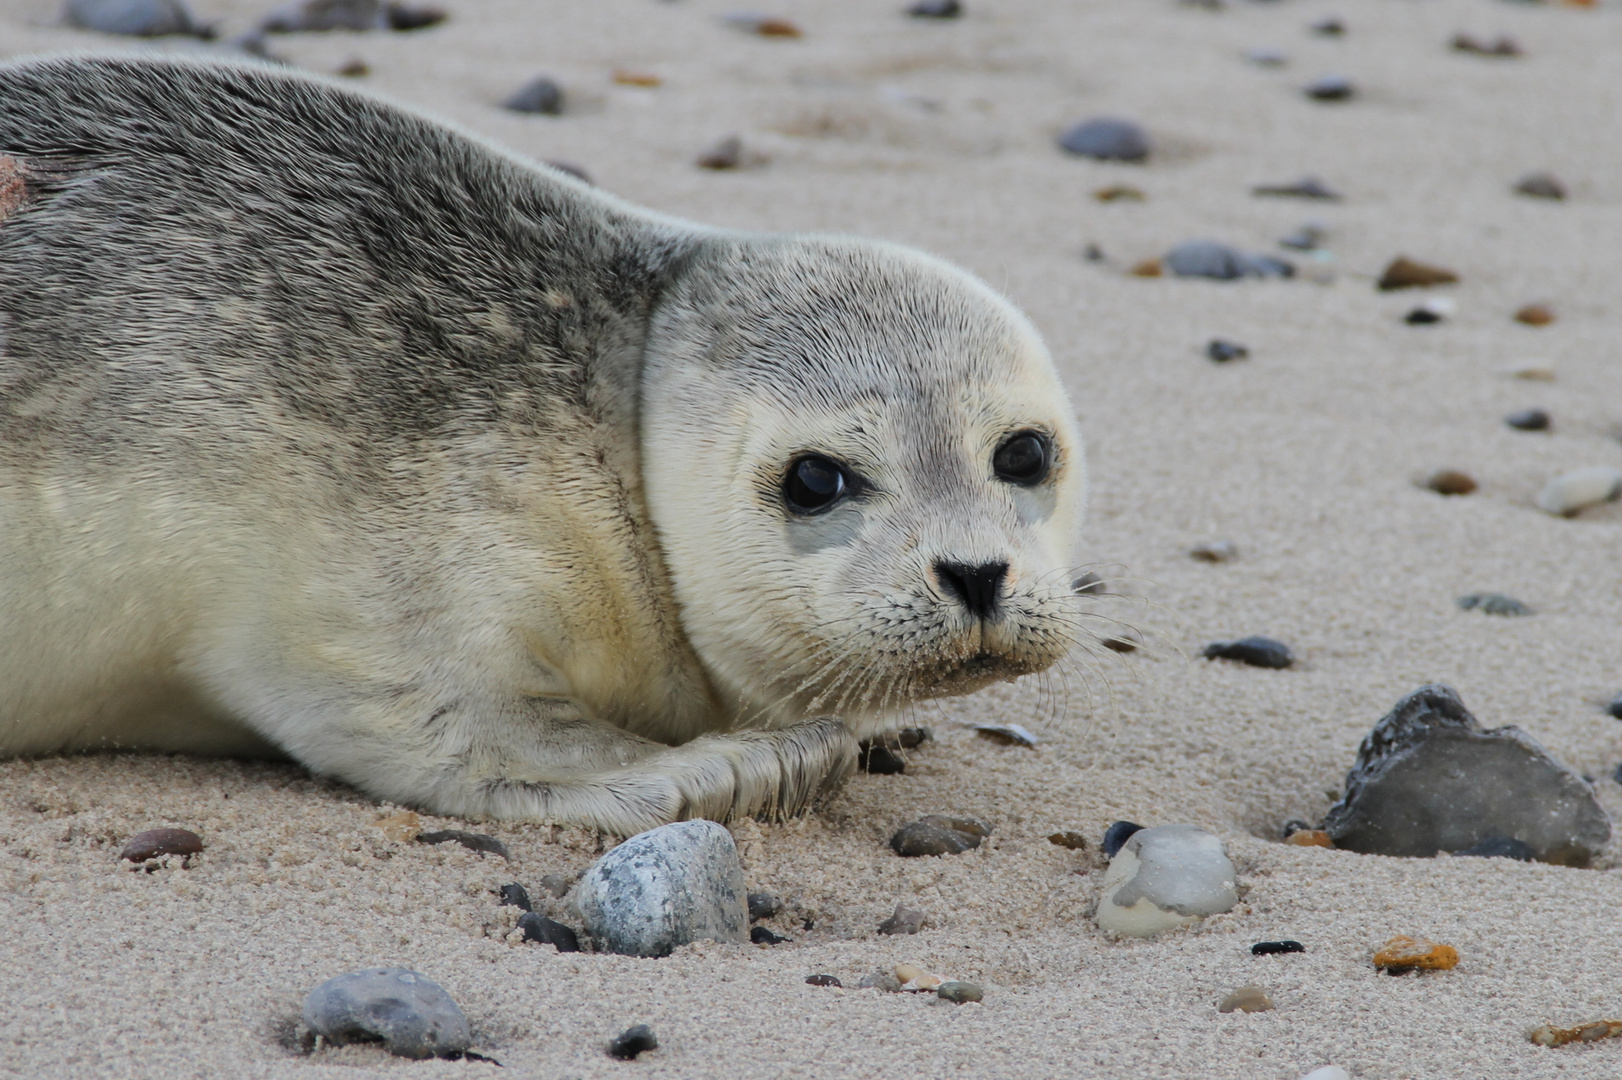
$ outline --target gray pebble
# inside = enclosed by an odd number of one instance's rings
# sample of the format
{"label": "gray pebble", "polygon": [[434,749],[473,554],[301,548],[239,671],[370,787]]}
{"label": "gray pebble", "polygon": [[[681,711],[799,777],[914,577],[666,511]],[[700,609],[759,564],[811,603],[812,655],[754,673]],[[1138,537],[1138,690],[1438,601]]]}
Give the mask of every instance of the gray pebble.
{"label": "gray pebble", "polygon": [[906,9],[906,14],[914,18],[949,19],[961,17],[963,11],[960,0],[919,0]]}
{"label": "gray pebble", "polygon": [[859,989],[873,988],[890,993],[900,993],[902,984],[892,973],[885,971],[879,971],[862,977],[857,984]]}
{"label": "gray pebble", "polygon": [[415,837],[418,843],[431,845],[449,842],[453,842],[476,852],[496,854],[510,860],[511,854],[503,842],[493,836],[461,830],[440,830],[420,833]]}
{"label": "gray pebble", "polygon": [[562,898],[569,892],[575,880],[572,876],[561,873],[549,873],[541,876],[539,885],[556,898]]}
{"label": "gray pebble", "polygon": [[1111,118],[1096,118],[1074,125],[1060,136],[1059,145],[1067,152],[1100,160],[1143,162],[1149,157],[1151,150],[1150,138],[1140,125],[1130,120]]}
{"label": "gray pebble", "polygon": [[632,1060],[642,1053],[657,1049],[659,1044],[655,1035],[649,1025],[639,1024],[628,1029],[616,1037],[608,1044],[607,1051],[610,1056],[620,1060]]}
{"label": "gray pebble", "polygon": [[1205,349],[1206,356],[1211,360],[1218,363],[1224,363],[1237,359],[1244,359],[1249,357],[1249,348],[1241,344],[1223,339],[1215,338],[1209,341]]}
{"label": "gray pebble", "polygon": [[177,35],[208,37],[211,33],[197,23],[181,0],[67,0],[63,10],[64,21],[71,27],[104,33],[140,37],[155,37]]}
{"label": "gray pebble", "polygon": [[1204,649],[1203,656],[1207,659],[1225,659],[1234,660],[1253,666],[1276,669],[1289,668],[1293,663],[1293,654],[1287,645],[1274,639],[1255,635],[1229,642],[1213,642]]}
{"label": "gray pebble", "polygon": [[1250,63],[1261,67],[1276,68],[1285,66],[1289,60],[1287,54],[1277,48],[1261,47],[1247,50],[1244,54],[1245,59]]}
{"label": "gray pebble", "polygon": [[921,911],[908,908],[902,904],[898,903],[892,915],[879,923],[878,932],[884,935],[909,935],[919,933],[925,924],[927,916]]}
{"label": "gray pebble", "polygon": [[910,857],[958,854],[979,846],[982,839],[990,833],[990,827],[977,819],[952,817],[943,815],[929,815],[898,830],[891,839],[890,846],[899,856]]}
{"label": "gray pebble", "polygon": [[1363,740],[1340,801],[1330,808],[1323,824],[1338,848],[1372,854],[1427,857],[1442,851],[1465,851],[1490,838],[1514,839],[1530,845],[1539,861],[1579,866],[1588,864],[1608,843],[1612,825],[1589,785],[1575,772],[1552,759],[1532,737],[1514,725],[1484,731],[1450,687],[1430,683],[1404,698]]}
{"label": "gray pebble", "polygon": [[370,968],[340,976],[317,986],[305,999],[302,1018],[309,1029],[335,1045],[381,1040],[389,1054],[411,1058],[443,1057],[466,1052],[471,1040],[468,1023],[462,1011],[443,989],[419,973],[403,968]]}
{"label": "gray pebble", "polygon": [[754,892],[747,895],[747,908],[751,920],[771,918],[782,910],[782,901],[774,895],[762,892]]}
{"label": "gray pebble", "polygon": [[1457,606],[1463,610],[1478,610],[1484,614],[1500,616],[1525,616],[1533,614],[1533,610],[1523,603],[1505,594],[1488,592],[1471,594],[1458,598],[1456,602]]}
{"label": "gray pebble", "polygon": [[1505,416],[1504,421],[1507,425],[1517,430],[1530,431],[1547,431],[1551,426],[1551,416],[1544,410],[1537,407],[1518,411]]}
{"label": "gray pebble", "polygon": [[958,1004],[983,1001],[983,989],[978,985],[971,982],[950,980],[941,984],[937,989],[937,994],[940,999]]}
{"label": "gray pebble", "polygon": [[1311,99],[1326,102],[1341,102],[1349,100],[1355,95],[1355,87],[1350,79],[1342,75],[1327,75],[1303,87],[1303,93]]}
{"label": "gray pebble", "polygon": [[702,938],[734,943],[748,940],[747,892],[734,840],[725,828],[711,821],[693,820],[663,826],[634,836],[603,856],[586,872],[577,889],[577,905],[588,933],[605,951],[638,956],[665,956],[676,948]]}
{"label": "gray pebble", "polygon": [[386,28],[387,18],[382,0],[303,0],[276,9],[264,16],[259,23],[261,29],[274,33],[345,31],[363,31]]}
{"label": "gray pebble", "polygon": [[1557,177],[1547,172],[1534,172],[1523,177],[1512,187],[1516,193],[1529,197],[1559,201],[1567,198],[1567,188]]}
{"label": "gray pebble", "polygon": [[539,77],[524,85],[502,103],[502,107],[511,111],[528,114],[560,115],[564,110],[565,96],[560,84],[545,76]]}
{"label": "gray pebble", "polygon": [[1290,197],[1327,201],[1337,201],[1342,198],[1341,194],[1328,186],[1319,178],[1309,175],[1292,182],[1277,184],[1264,184],[1253,186],[1251,190],[1254,196]]}
{"label": "gray pebble", "polygon": [[1189,241],[1174,247],[1163,259],[1163,266],[1172,274],[1184,277],[1201,277],[1222,280],[1235,280],[1247,277],[1293,277],[1295,267],[1287,261],[1267,255],[1249,253],[1214,241]]}

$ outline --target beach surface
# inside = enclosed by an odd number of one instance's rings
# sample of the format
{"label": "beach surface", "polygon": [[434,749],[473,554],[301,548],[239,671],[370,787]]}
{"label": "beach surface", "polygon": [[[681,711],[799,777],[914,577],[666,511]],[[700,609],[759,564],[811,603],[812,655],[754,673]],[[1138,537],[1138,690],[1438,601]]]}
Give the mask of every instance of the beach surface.
{"label": "beach surface", "polygon": [[[603,189],[665,214],[749,230],[846,232],[920,246],[977,272],[1029,314],[1050,345],[1086,433],[1093,492],[1078,564],[1107,580],[1097,613],[1141,630],[1147,649],[1077,658],[1051,673],[908,714],[935,732],[899,776],[859,775],[814,813],[792,822],[734,824],[749,886],[782,897],[781,946],[699,944],[655,961],[523,945],[495,891],[515,880],[566,923],[570,908],[538,887],[543,874],[580,872],[614,841],[579,829],[424,818],[424,828],[474,828],[504,840],[513,859],[391,839],[376,823],[399,810],[286,765],[128,754],[0,763],[0,1074],[24,1077],[1053,1077],[1290,1080],[1330,1063],[1358,1078],[1597,1078],[1622,1076],[1622,1040],[1544,1049],[1527,1041],[1532,1027],[1622,1018],[1622,864],[1617,844],[1587,870],[1473,857],[1390,858],[1281,843],[1283,821],[1322,819],[1370,726],[1424,682],[1449,683],[1486,727],[1519,724],[1622,814],[1622,724],[1603,709],[1622,689],[1622,503],[1555,518],[1533,504],[1546,479],[1572,468],[1622,465],[1622,9],[1477,0],[1232,0],[1221,11],[1161,0],[969,0],[959,20],[908,19],[895,2],[780,1],[765,12],[794,20],[802,37],[762,38],[723,22],[733,0],[441,0],[450,18],[425,31],[276,35],[268,46],[297,67],[328,75],[359,56],[362,85],[538,159],[578,164]],[[1152,940],[1110,941],[1091,921],[1104,871],[1096,842],[1114,820],[1202,826],[1225,842],[1245,892],[1234,911]],[[445,986],[471,1019],[475,1050],[501,1062],[407,1062],[369,1046],[305,1050],[298,1011],[310,988],[344,971],[409,966]],[[52,0],[0,5],[0,57],[77,49],[230,50],[186,41],[131,42],[63,28]],[[1292,258],[1296,278],[1221,282],[1127,272],[1191,238]],[[995,829],[985,845],[959,857],[900,859],[885,844],[898,826],[934,811],[979,816]],[[1099,163],[1060,152],[1055,138],[1073,122],[1100,115],[1135,118],[1156,142],[1147,164]],[[854,987],[861,976],[907,962],[985,987],[979,1005]],[[159,825],[195,829],[204,854],[145,874],[117,858],[128,836]],[[1372,967],[1372,952],[1399,933],[1453,944],[1456,969],[1392,979]],[[1286,671],[1200,659],[1205,643],[1251,633],[1287,641],[1299,659]],[[1375,278],[1399,254],[1456,270],[1447,289],[1378,292]],[[498,103],[542,73],[566,89],[562,116],[519,115]],[[192,10],[228,39],[249,29],[264,4],[198,0]],[[1250,187],[1314,174],[1345,196],[1335,203],[1252,196]],[[629,1064],[607,1057],[605,1041],[635,1023],[652,1025],[661,1047]],[[1511,594],[1536,612],[1516,619],[1460,610],[1455,598],[1484,590]],[[761,160],[728,172],[697,168],[695,158],[729,134]],[[1455,33],[1514,37],[1526,55],[1488,58],[1450,48]],[[1564,202],[1517,196],[1511,185],[1532,170],[1551,170],[1570,186]],[[1474,495],[1444,498],[1416,482],[1438,468],[1463,469],[1480,483]],[[997,744],[967,728],[970,722],[1019,722],[1039,737],[1035,748]],[[1271,995],[1270,1012],[1219,1014],[1216,1002],[1247,983]],[[1352,101],[1310,101],[1301,87],[1334,72],[1355,81]],[[1276,241],[1314,218],[1326,233],[1324,254],[1284,251]],[[917,936],[876,934],[898,902],[928,914]],[[1426,297],[1447,295],[1457,309],[1433,326],[1403,320]],[[1530,406],[1549,410],[1551,432],[1517,432],[1502,416]],[[1249,358],[1216,365],[1203,352],[1216,336],[1245,344]],[[1239,555],[1216,565],[1189,557],[1191,546],[1224,539]],[[1299,939],[1304,954],[1253,957],[1253,941]],[[1557,320],[1534,328],[1511,318],[1528,302],[1548,303]],[[1063,829],[1089,838],[1081,852],[1048,842]],[[1093,192],[1119,184],[1144,197],[1101,202]],[[1280,68],[1246,62],[1259,47],[1284,53]],[[1548,368],[1552,382],[1512,377],[1524,366]],[[654,86],[615,82],[615,71],[656,77]],[[1338,14],[1344,35],[1309,29]]]}

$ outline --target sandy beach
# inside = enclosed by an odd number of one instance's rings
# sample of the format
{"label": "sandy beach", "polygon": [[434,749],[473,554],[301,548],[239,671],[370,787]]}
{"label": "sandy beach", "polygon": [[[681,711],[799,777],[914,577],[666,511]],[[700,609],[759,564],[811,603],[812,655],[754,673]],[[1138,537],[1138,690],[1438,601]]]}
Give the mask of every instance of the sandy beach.
{"label": "sandy beach", "polygon": [[[498,887],[583,869],[614,841],[580,829],[424,817],[425,828],[471,828],[500,837],[514,858],[391,840],[375,823],[399,809],[285,765],[128,754],[0,763],[0,1074],[24,1077],[1055,1077],[1288,1080],[1333,1063],[1360,1080],[1596,1078],[1622,1076],[1622,1040],[1544,1049],[1527,1041],[1533,1027],[1622,1017],[1622,866],[1617,843],[1588,870],[1479,858],[1399,859],[1281,843],[1285,819],[1319,820],[1338,793],[1362,736],[1399,698],[1427,682],[1449,683],[1486,727],[1516,723],[1581,774],[1622,820],[1622,723],[1603,710],[1622,690],[1622,503],[1559,519],[1533,504],[1546,479],[1579,466],[1622,466],[1622,8],[1477,0],[1230,0],[1220,11],[1166,0],[969,0],[960,20],[907,19],[896,1],[778,0],[763,11],[794,20],[801,38],[759,38],[722,21],[734,0],[439,0],[450,18],[425,31],[275,35],[269,48],[298,67],[326,75],[358,56],[370,73],[353,81],[532,157],[578,164],[603,189],[664,214],[743,229],[856,233],[923,247],[977,272],[1029,314],[1050,345],[1086,433],[1093,494],[1077,564],[1107,579],[1098,612],[1142,630],[1148,649],[1075,661],[1012,686],[913,709],[906,721],[934,729],[901,776],[860,775],[809,817],[733,826],[750,886],[782,897],[781,946],[698,944],[653,961],[523,945]],[[1090,919],[1106,866],[1096,842],[1114,820],[1199,825],[1223,839],[1246,889],[1237,909],[1151,941],[1109,941]],[[297,1015],[305,993],[330,976],[381,964],[413,967],[446,987],[471,1019],[476,1050],[501,1062],[407,1062],[366,1046],[305,1052]],[[0,8],[0,58],[71,49],[219,50],[190,40],[132,42],[61,27],[55,0],[10,0]],[[1292,258],[1295,279],[1231,282],[1131,275],[1128,268],[1194,238]],[[899,859],[885,844],[897,827],[930,812],[974,814],[994,825],[986,845],[956,858]],[[1073,122],[1102,114],[1140,121],[1156,144],[1147,164],[1099,163],[1060,152],[1054,139]],[[985,987],[979,1005],[853,988],[861,976],[905,961]],[[141,874],[116,856],[131,833],[167,824],[196,830],[208,848],[190,863]],[[1371,966],[1373,950],[1398,933],[1454,944],[1457,969],[1392,979]],[[1287,641],[1299,659],[1282,672],[1199,659],[1206,642],[1251,634]],[[1378,292],[1374,280],[1401,253],[1459,273],[1447,289]],[[562,116],[518,115],[498,103],[541,73],[565,87]],[[270,6],[245,0],[196,0],[191,10],[231,39]],[[1250,187],[1313,174],[1345,196],[1335,203],[1252,196]],[[604,1042],[635,1022],[652,1025],[662,1046],[629,1064],[607,1057]],[[1486,590],[1514,595],[1536,614],[1508,619],[1459,610],[1456,597]],[[730,172],[697,168],[695,157],[728,134],[761,160]],[[1440,467],[1465,470],[1481,485],[1471,496],[1444,498],[1415,482]],[[1449,47],[1456,33],[1516,39],[1525,55],[1487,58]],[[1215,1003],[1246,983],[1264,987],[1276,1009],[1220,1015]],[[1511,185],[1536,169],[1566,181],[1564,202],[1517,196]],[[996,744],[967,723],[1022,723],[1041,739],[1035,748]],[[1356,83],[1352,101],[1317,103],[1300,88],[1335,72]],[[899,901],[928,913],[917,936],[875,933]],[[1321,255],[1284,251],[1276,241],[1314,219],[1326,232]],[[1415,304],[1445,294],[1457,309],[1434,326],[1403,321]],[[1532,406],[1551,413],[1552,431],[1515,431],[1502,416]],[[1203,352],[1216,336],[1245,344],[1249,358],[1216,365]],[[1305,943],[1301,955],[1252,957],[1251,943],[1283,937]],[[1240,554],[1217,565],[1189,557],[1192,546],[1224,539]],[[1558,316],[1541,328],[1511,318],[1535,301]],[[1084,852],[1048,842],[1061,829],[1088,836]],[[1144,196],[1101,203],[1092,193],[1118,184]],[[1246,62],[1259,47],[1284,53],[1283,67]],[[655,75],[658,86],[616,83],[615,71]],[[1331,15],[1346,23],[1339,37],[1309,29]],[[805,985],[816,972],[839,976],[843,990]],[[1512,377],[1524,365],[1549,369],[1552,382]]]}

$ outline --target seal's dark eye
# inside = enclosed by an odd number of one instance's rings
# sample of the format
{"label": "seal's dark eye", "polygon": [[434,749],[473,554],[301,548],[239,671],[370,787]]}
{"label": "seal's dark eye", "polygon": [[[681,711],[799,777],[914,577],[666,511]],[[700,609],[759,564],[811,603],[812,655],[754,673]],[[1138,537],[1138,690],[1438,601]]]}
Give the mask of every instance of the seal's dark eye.
{"label": "seal's dark eye", "polygon": [[993,466],[998,477],[1007,482],[1025,486],[1040,484],[1047,477],[1051,464],[1051,447],[1047,438],[1038,432],[1024,431],[1009,436],[996,450],[993,457]]}
{"label": "seal's dark eye", "polygon": [[844,468],[830,459],[819,456],[806,456],[791,462],[783,487],[784,496],[789,509],[796,514],[804,516],[818,513],[829,508],[846,494],[849,486]]}

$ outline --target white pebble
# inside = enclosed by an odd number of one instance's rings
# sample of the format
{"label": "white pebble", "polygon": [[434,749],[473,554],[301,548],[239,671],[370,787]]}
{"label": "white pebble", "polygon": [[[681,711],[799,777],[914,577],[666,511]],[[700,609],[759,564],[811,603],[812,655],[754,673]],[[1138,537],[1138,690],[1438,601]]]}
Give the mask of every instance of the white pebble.
{"label": "white pebble", "polygon": [[1575,470],[1561,475],[1547,483],[1537,497],[1537,506],[1549,514],[1568,516],[1587,508],[1617,499],[1622,493],[1622,470],[1603,466],[1595,466]]}
{"label": "white pebble", "polygon": [[1338,1066],[1331,1065],[1316,1069],[1302,1077],[1301,1080],[1350,1080],[1350,1076],[1346,1070]]}
{"label": "white pebble", "polygon": [[1236,871],[1216,836],[1190,825],[1170,825],[1141,830],[1130,837],[1109,864],[1095,918],[1100,928],[1111,933],[1146,938],[1164,931],[1189,925],[1206,916],[1231,910],[1237,902]]}

